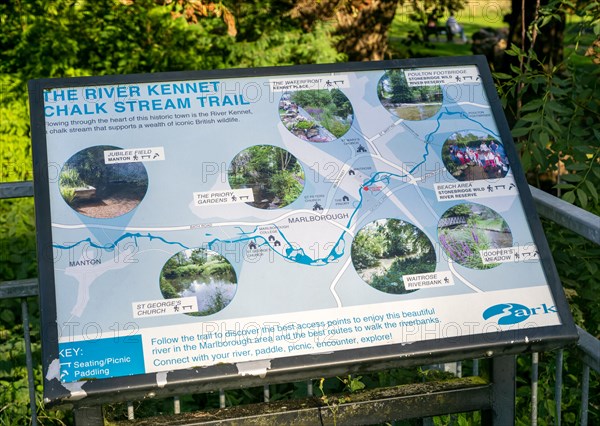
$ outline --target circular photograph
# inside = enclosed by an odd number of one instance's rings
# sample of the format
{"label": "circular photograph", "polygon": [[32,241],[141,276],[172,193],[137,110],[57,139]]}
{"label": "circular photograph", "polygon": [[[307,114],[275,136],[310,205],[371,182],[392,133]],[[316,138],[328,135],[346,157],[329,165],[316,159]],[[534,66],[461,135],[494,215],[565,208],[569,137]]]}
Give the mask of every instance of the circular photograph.
{"label": "circular photograph", "polygon": [[428,119],[438,113],[442,105],[443,95],[442,90],[440,85],[409,85],[405,76],[404,70],[400,69],[386,70],[378,84],[378,96],[381,103],[389,112],[397,116],[406,120],[416,121]]}
{"label": "circular photograph", "polygon": [[284,207],[295,201],[303,191],[305,182],[305,175],[302,167],[297,158],[284,149],[269,145],[257,145],[246,149],[237,154],[232,161],[228,173],[229,183],[232,189],[252,188],[254,201],[246,203],[252,206],[263,209],[276,209]]}
{"label": "circular photograph", "polygon": [[435,272],[436,264],[436,255],[433,245],[426,235],[418,228],[410,223],[397,219],[381,219],[368,224],[359,231],[353,240],[351,254],[353,265],[361,278],[372,287],[380,291],[391,294],[400,294],[412,292],[405,289],[403,279],[405,275]]}
{"label": "circular photograph", "polygon": [[167,299],[196,296],[198,305],[198,311],[188,314],[195,316],[206,316],[219,312],[229,304],[235,295],[237,288],[237,278],[234,268],[226,258],[214,251],[200,248],[181,251],[167,261],[162,269],[160,277],[160,289],[163,296]]}
{"label": "circular photograph", "polygon": [[446,168],[453,177],[460,181],[468,181],[501,178],[505,177],[509,169],[509,165],[503,145],[494,137],[486,133],[477,131],[466,131],[455,133],[447,139],[442,148],[442,159]]}
{"label": "circular photograph", "polygon": [[484,250],[512,247],[513,241],[512,234],[506,221],[496,212],[488,207],[479,204],[463,203],[450,208],[443,214],[438,223],[438,237],[443,250],[450,259],[465,267],[473,269],[488,269],[500,265],[497,263],[484,264],[480,252]]}
{"label": "circular photograph", "polygon": [[148,188],[148,176],[144,165],[139,162],[128,162],[109,164],[105,163],[105,151],[117,150],[122,149],[114,146],[103,145],[87,148],[76,153],[64,164],[59,175],[59,190],[66,203],[77,212],[92,218],[114,218],[130,212],[143,200]]}
{"label": "circular photograph", "polygon": [[344,93],[338,89],[324,90],[307,90],[283,93],[279,106],[279,113],[283,124],[290,132],[299,138],[311,142],[329,142],[339,138],[348,132],[352,124],[354,115],[352,105]]}

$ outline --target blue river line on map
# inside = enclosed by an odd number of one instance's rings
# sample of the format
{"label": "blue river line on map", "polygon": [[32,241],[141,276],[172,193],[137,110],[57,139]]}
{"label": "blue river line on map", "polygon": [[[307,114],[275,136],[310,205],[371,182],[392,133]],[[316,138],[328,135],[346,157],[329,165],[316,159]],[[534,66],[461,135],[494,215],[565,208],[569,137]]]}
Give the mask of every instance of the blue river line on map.
{"label": "blue river line on map", "polygon": [[137,238],[147,238],[150,240],[156,239],[170,245],[179,245],[184,249],[188,249],[190,248],[179,242],[173,241],[168,241],[162,237],[153,235],[149,233],[145,234],[137,233],[133,233],[127,232],[120,237],[112,243],[101,245],[93,242],[90,237],[69,245],[65,245],[53,244],[53,247],[59,249],[68,250],[74,248],[83,243],[89,243],[91,247],[101,249],[108,251],[112,251],[117,247],[120,242],[128,238],[133,238],[137,247]]}
{"label": "blue river line on map", "polygon": [[[294,248],[277,225],[273,224],[281,237],[287,244],[287,248],[282,252],[275,249],[266,238],[254,235],[259,227],[255,227],[253,231],[246,232],[239,227],[241,237],[232,239],[223,239],[215,238],[207,243],[207,248],[212,249],[216,243],[232,244],[252,241],[262,246],[267,246],[277,254],[286,259],[301,264],[312,266],[322,266],[332,262],[343,256],[345,251],[345,236],[347,230],[343,230],[337,241],[329,253],[324,258],[313,259],[301,248]],[[491,134],[498,137],[492,130],[487,128],[477,121],[469,117],[463,111],[451,112],[446,108],[436,118],[437,127],[425,136],[425,152],[422,156],[423,160],[418,163],[405,174],[398,174],[382,171],[373,173],[370,179],[362,183],[359,189],[359,200],[345,227],[349,229],[354,218],[362,205],[364,188],[380,182],[388,185],[392,177],[401,179],[411,174],[426,161],[429,154],[429,146],[433,137],[441,127],[440,119],[445,115],[458,115],[467,120],[472,121]],[[120,242],[128,238],[133,238],[136,245],[139,238],[148,238],[150,241],[156,239],[170,245],[177,245],[185,249],[191,248],[178,241],[168,241],[162,237],[149,234],[133,233],[127,232],[110,244],[102,245],[93,242],[90,237],[69,245],[52,244],[54,248],[68,250],[74,248],[83,243],[89,243],[91,247],[111,251],[115,249]],[[208,236],[213,234],[204,234]]]}

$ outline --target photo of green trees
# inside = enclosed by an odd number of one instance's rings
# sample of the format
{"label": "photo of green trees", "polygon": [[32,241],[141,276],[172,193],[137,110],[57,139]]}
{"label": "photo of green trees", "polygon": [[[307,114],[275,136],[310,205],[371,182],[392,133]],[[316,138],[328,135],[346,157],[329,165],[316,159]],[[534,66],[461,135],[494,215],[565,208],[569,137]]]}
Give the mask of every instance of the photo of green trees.
{"label": "photo of green trees", "polygon": [[487,206],[471,203],[463,203],[448,209],[441,217],[438,223],[438,235],[440,243],[448,258],[467,268],[484,270],[498,266],[498,263],[490,264],[484,264],[480,254],[481,250],[512,247],[513,241],[512,234],[507,223],[502,216]]}
{"label": "photo of green trees", "polygon": [[403,276],[412,274],[427,273],[435,271],[436,265],[436,255],[433,245],[427,236],[417,227],[410,223],[397,219],[381,219],[368,224],[361,229],[353,240],[351,254],[353,265],[361,278],[372,287],[380,291],[391,294],[397,294],[410,293],[404,288]]}
{"label": "photo of green trees", "polygon": [[338,89],[324,90],[306,90],[284,93],[279,104],[279,112],[282,122],[289,131],[300,139],[312,142],[329,142],[339,138],[346,134],[352,125],[354,114],[350,101],[342,91]]}
{"label": "photo of green trees", "polygon": [[379,99],[383,106],[391,113],[406,120],[416,121],[417,120],[424,120],[437,114],[441,107],[443,98],[442,87],[438,85],[430,86],[409,86],[402,69],[395,69],[385,71],[378,84],[378,93]]}
{"label": "photo of green trees", "polygon": [[226,258],[214,251],[202,248],[183,250],[171,257],[163,266],[160,276],[160,289],[163,296],[167,299],[196,296],[198,304],[198,311],[188,315],[199,316],[207,316],[218,312],[225,308],[232,300],[237,290],[237,278],[234,268]]}
{"label": "photo of green trees", "polygon": [[304,171],[297,158],[285,149],[269,145],[257,145],[246,149],[237,154],[232,161],[228,173],[229,183],[232,189],[252,188],[254,201],[247,204],[262,209],[276,209],[284,207],[295,201],[303,191],[305,179]]}
{"label": "photo of green trees", "polygon": [[95,218],[112,218],[120,216],[129,212],[139,205],[148,190],[148,176],[144,165],[140,162],[105,164],[104,151],[122,149],[114,146],[100,145],[81,150],[68,159],[61,170],[59,177],[59,190],[66,203],[78,213]]}

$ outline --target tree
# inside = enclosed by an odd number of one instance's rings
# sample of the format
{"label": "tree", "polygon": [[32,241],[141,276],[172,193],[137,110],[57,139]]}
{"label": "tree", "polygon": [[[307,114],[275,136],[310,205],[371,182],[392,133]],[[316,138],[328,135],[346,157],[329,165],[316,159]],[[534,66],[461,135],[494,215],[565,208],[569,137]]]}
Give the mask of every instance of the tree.
{"label": "tree", "polygon": [[300,19],[305,30],[310,31],[319,20],[335,19],[336,23],[333,34],[336,39],[336,47],[338,51],[346,55],[347,59],[352,61],[363,60],[380,60],[385,58],[388,44],[387,39],[387,33],[396,12],[399,0],[325,0],[318,2],[311,0],[300,0],[291,11],[291,16]]}
{"label": "tree", "polygon": [[[600,87],[597,83],[600,72],[599,64],[594,61],[594,43],[600,44],[600,9],[595,2],[581,1],[574,10],[569,2],[555,0],[541,3],[534,14],[535,18],[526,31],[526,39],[530,41],[525,49],[515,43],[506,52],[517,65],[513,65],[509,73],[497,73],[498,83],[509,117],[514,125],[512,132],[517,141],[522,163],[532,184],[553,190],[566,201],[577,204],[594,212],[600,212],[600,196],[597,189],[600,184],[600,163],[597,142],[600,131]],[[575,31],[570,35],[573,46],[582,46],[574,50],[559,63],[551,63],[555,58],[551,55],[539,56],[536,47],[541,41],[539,32],[547,27],[564,25],[566,14],[576,15]],[[563,23],[554,24],[555,20]]]}
{"label": "tree", "polygon": [[332,101],[336,107],[336,111],[338,116],[344,118],[348,117],[349,115],[353,114],[353,111],[351,103],[343,92],[338,89],[332,89],[331,92]]}
{"label": "tree", "polygon": [[[179,0],[175,1],[169,0],[155,0],[156,3],[171,9],[171,13],[174,18],[184,17],[189,24],[198,24],[201,19],[211,16],[215,16],[222,19],[227,26],[227,31],[228,35],[235,37],[237,33],[236,22],[234,15],[228,7],[222,3],[208,2],[201,0]],[[124,4],[132,4],[135,0],[119,0]]]}
{"label": "tree", "polygon": [[402,70],[388,70],[389,82],[391,87],[392,95],[390,99],[391,103],[409,103],[413,101],[411,91],[405,78]]}
{"label": "tree", "polygon": [[290,12],[290,16],[298,19],[306,31],[312,31],[317,23],[328,20],[335,21],[334,30],[332,34],[335,39],[335,46],[339,53],[343,53],[349,61],[381,60],[388,58],[388,40],[387,33],[398,9],[398,5],[408,5],[412,11],[409,15],[411,19],[426,25],[429,16],[434,15],[438,20],[444,13],[463,9],[464,0],[428,0],[424,1],[410,0],[302,0],[297,2]]}
{"label": "tree", "polygon": [[345,58],[336,51],[332,41],[331,26],[320,18],[315,19],[310,31],[306,31],[301,21],[293,17],[291,12],[295,5],[293,0],[251,0],[247,1],[225,0],[223,2],[235,17],[237,33],[235,39],[235,43],[231,46],[232,52],[227,61],[232,67],[242,67],[336,62]]}
{"label": "tree", "polygon": [[357,234],[352,243],[352,253],[351,255],[354,267],[358,270],[377,266],[381,263],[379,259],[383,258],[384,252],[384,242],[383,235],[374,230],[369,227],[365,227]]}
{"label": "tree", "polygon": [[432,19],[436,22],[446,16],[458,12],[464,8],[465,0],[406,0],[406,3],[401,0],[401,4],[408,5],[411,11],[408,16],[412,20],[420,23],[425,26],[429,20]]}
{"label": "tree", "polygon": [[[559,9],[555,9],[558,19],[550,19],[545,22],[541,22],[537,21],[540,16],[540,7],[544,7],[558,3],[554,0],[541,0],[533,1],[511,0],[511,12],[506,19],[509,25],[509,35],[508,37],[509,45],[514,44],[525,50],[533,49],[541,62],[551,68],[562,61],[563,57],[563,42],[565,26],[566,21],[564,11]],[[540,31],[540,26],[544,26],[544,30]]]}

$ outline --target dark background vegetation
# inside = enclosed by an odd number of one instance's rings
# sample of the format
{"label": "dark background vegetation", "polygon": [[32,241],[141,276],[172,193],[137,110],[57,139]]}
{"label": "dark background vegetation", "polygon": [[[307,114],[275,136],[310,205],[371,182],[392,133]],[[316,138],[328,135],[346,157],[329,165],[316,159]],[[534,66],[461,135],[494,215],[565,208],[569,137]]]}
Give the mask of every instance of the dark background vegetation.
{"label": "dark background vegetation", "polygon": [[[32,171],[26,83],[30,78],[114,74],[331,62],[482,53],[488,56],[529,182],[594,213],[600,213],[598,190],[600,183],[600,7],[597,0],[486,1],[446,0],[298,0],[262,0],[213,2],[209,0],[35,0],[0,1],[0,182],[32,180]],[[576,322],[594,335],[600,334],[599,290],[600,248],[548,222],[544,225]],[[0,314],[0,425],[27,424],[29,418],[20,308],[17,301],[1,301]],[[32,199],[0,200],[0,281],[36,277],[34,213]],[[377,384],[388,385],[430,377],[429,372],[396,370],[373,375],[325,381],[321,388],[327,392]],[[426,42],[422,29],[431,16],[442,26],[452,8],[470,39],[467,44],[440,40]],[[542,354],[540,424],[553,423],[552,372],[551,354]],[[563,394],[563,421],[568,425],[577,421],[578,393],[567,390],[578,388],[576,364],[569,363]],[[527,357],[519,357],[518,423],[528,423]],[[186,410],[218,405],[216,396],[196,395],[181,399]],[[38,404],[42,424],[70,424],[69,412],[51,412]],[[37,392],[41,391],[39,324],[34,318],[33,331]],[[272,392],[274,400],[304,394],[304,385],[280,385]],[[252,402],[261,392],[247,391],[227,392],[228,403]],[[138,407],[138,413],[170,411],[159,402]],[[107,418],[123,418],[123,407],[117,404],[106,411]],[[597,400],[592,400],[590,423],[600,421]],[[598,377],[592,376],[591,395],[598,394]],[[31,312],[37,317],[37,301],[30,301]],[[476,422],[477,416],[464,416],[463,421]]]}

